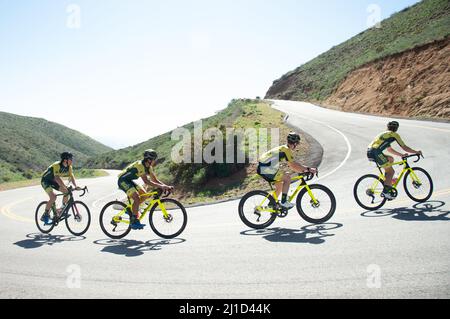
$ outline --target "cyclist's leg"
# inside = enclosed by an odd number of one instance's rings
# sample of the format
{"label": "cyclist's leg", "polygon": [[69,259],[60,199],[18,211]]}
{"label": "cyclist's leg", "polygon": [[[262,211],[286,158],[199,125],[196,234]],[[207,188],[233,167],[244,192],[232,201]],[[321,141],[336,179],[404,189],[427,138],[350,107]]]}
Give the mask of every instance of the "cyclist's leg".
{"label": "cyclist's leg", "polygon": [[59,185],[55,184],[57,183],[48,182],[50,181],[41,180],[41,185],[46,193],[49,197],[49,201],[48,201],[45,209],[45,213],[48,213],[50,210],[52,206],[56,201],[57,197],[54,191],[59,189]]}
{"label": "cyclist's leg", "polygon": [[394,162],[394,158],[390,156],[386,156],[388,163],[387,162],[384,166],[386,180],[385,181],[385,188],[390,189],[391,189],[392,185],[392,180],[394,176],[395,172],[394,168],[392,166],[388,167],[385,166],[391,164]]}
{"label": "cyclist's leg", "polygon": [[282,198],[281,202],[282,204],[287,202],[287,198],[289,191],[291,183],[291,174],[287,173],[289,172],[280,173],[282,174],[283,187],[282,192]]}
{"label": "cyclist's leg", "polygon": [[132,201],[132,212],[135,217],[138,218],[140,217],[139,212],[140,201],[139,194],[138,190],[136,190],[129,195],[131,195],[130,197]]}
{"label": "cyclist's leg", "polygon": [[[118,182],[119,189],[126,193],[128,199],[129,199],[132,206],[132,212],[134,216],[138,215],[139,201],[139,193],[137,187],[137,186],[134,182],[126,180],[119,179]],[[136,207],[135,209],[136,205],[137,203],[137,209]]]}

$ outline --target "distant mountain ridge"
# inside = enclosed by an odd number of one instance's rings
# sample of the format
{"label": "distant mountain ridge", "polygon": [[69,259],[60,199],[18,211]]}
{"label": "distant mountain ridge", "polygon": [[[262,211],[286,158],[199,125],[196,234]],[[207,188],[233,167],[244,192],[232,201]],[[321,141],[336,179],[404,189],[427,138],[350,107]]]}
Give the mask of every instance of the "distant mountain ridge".
{"label": "distant mountain ridge", "polygon": [[69,151],[73,153],[75,157],[75,161],[74,165],[77,166],[86,161],[89,157],[98,155],[112,150],[112,149],[79,132],[59,124],[48,121],[44,119],[22,116],[4,112],[0,112],[0,182],[6,182],[32,178],[37,176],[51,163],[59,159],[60,152]]}

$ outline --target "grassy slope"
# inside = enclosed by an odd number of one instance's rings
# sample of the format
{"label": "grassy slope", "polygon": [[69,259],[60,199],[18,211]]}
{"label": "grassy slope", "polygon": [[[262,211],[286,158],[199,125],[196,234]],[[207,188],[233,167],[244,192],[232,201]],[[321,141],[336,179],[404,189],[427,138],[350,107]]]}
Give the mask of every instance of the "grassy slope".
{"label": "grassy slope", "polygon": [[[223,175],[215,174],[223,171],[223,166],[200,164],[187,165],[180,167],[174,166],[170,155],[173,147],[178,141],[171,141],[171,131],[145,142],[122,150],[106,153],[89,160],[88,167],[95,168],[122,169],[132,162],[142,157],[144,149],[152,148],[158,151],[163,161],[156,167],[156,172],[159,178],[167,183],[171,183],[177,186],[177,196],[187,203],[203,202],[236,196],[254,188],[267,188],[267,184],[255,175],[255,166],[247,164],[238,171]],[[234,100],[226,109],[211,117],[203,120],[203,130],[213,127],[238,128],[280,128],[280,137],[285,136],[290,130],[283,122],[283,114],[273,109],[265,102],[254,100]],[[297,153],[295,158],[306,159],[308,145],[304,141]],[[193,132],[193,123],[183,126]]]}
{"label": "grassy slope", "polygon": [[378,59],[407,50],[412,48],[450,35],[450,0],[425,0],[396,14],[381,23],[382,27],[378,29],[374,28],[368,30],[337,46],[295,70],[290,72],[275,82],[267,94],[267,98],[276,98],[298,100],[323,100],[329,97],[350,72],[365,64]]}
{"label": "grassy slope", "polygon": [[34,178],[40,175],[47,166],[58,159],[60,153],[67,150],[73,152],[76,158],[76,164],[85,161],[90,156],[94,156],[112,149],[78,132],[58,124],[46,121],[42,119],[20,116],[0,111],[0,183]]}

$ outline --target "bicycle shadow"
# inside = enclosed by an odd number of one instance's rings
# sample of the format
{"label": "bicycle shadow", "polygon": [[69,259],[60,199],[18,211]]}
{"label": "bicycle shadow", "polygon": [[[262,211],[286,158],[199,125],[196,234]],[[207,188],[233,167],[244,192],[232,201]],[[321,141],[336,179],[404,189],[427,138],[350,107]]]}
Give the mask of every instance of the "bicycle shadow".
{"label": "bicycle shadow", "polygon": [[324,223],[326,224],[304,226],[300,229],[271,228],[263,230],[249,230],[241,232],[240,235],[251,236],[262,236],[262,238],[271,242],[292,243],[322,244],[326,242],[325,238],[332,237],[336,234],[328,232],[343,227],[343,224],[337,223]]}
{"label": "bicycle shadow", "polygon": [[60,244],[70,242],[82,241],[86,239],[86,237],[82,236],[77,237],[77,236],[52,235],[48,234],[34,233],[26,235],[27,239],[14,243],[16,245],[22,248],[27,249],[32,249],[39,248],[45,246],[52,246],[56,244]]}
{"label": "bicycle shadow", "polygon": [[447,204],[442,201],[428,201],[430,202],[420,203],[416,204],[411,207],[404,207],[392,209],[382,209],[375,211],[368,211],[361,214],[361,216],[366,217],[372,218],[377,217],[385,217],[390,216],[396,219],[406,221],[446,221],[450,220],[449,216],[450,212],[449,210],[444,210],[440,209]]}
{"label": "bicycle shadow", "polygon": [[92,242],[97,245],[105,246],[101,251],[105,253],[109,253],[113,254],[120,255],[127,257],[137,257],[142,255],[148,251],[158,251],[169,245],[177,245],[186,242],[186,240],[181,238],[167,240],[165,239],[160,239],[150,240],[145,242],[136,240],[131,240],[123,239],[119,240],[105,239]]}

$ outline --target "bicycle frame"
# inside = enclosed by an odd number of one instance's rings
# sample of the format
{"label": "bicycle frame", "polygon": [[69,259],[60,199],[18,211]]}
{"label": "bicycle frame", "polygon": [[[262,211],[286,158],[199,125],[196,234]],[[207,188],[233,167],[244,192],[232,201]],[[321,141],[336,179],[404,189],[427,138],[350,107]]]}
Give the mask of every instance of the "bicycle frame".
{"label": "bicycle frame", "polygon": [[[306,176],[302,175],[299,175],[292,178],[290,182],[296,182],[301,181],[301,182],[297,187],[296,189],[289,198],[289,202],[293,202],[296,197],[300,192],[305,187],[314,204],[318,204],[318,200],[316,199],[309,186],[306,182],[304,178]],[[263,201],[257,208],[258,211],[261,211],[273,213],[277,213],[278,211],[279,210],[273,209],[263,209],[263,206],[265,202],[269,200],[267,196]],[[273,190],[270,194],[274,199],[277,203],[279,200],[278,195],[277,195],[275,190]]]}
{"label": "bicycle frame", "polygon": [[[79,216],[79,212],[78,209],[74,203],[75,202],[72,189],[68,188],[68,193],[59,194],[55,196],[60,197],[64,197],[68,196],[69,197],[67,202],[62,209],[61,213],[58,217],[57,220],[57,224],[63,220],[64,220],[64,217],[67,217],[69,213],[69,208],[74,207],[77,215],[78,214]],[[52,206],[53,211],[56,215],[56,206],[55,202]],[[87,187],[83,190],[87,191]]]}
{"label": "bicycle frame", "polygon": [[[409,171],[412,178],[414,182],[421,184],[420,180],[408,163],[407,159],[405,159],[399,162],[391,163],[383,167],[384,168],[392,167],[395,166],[399,165],[404,165],[404,166],[397,180],[392,186],[396,189],[407,172]],[[374,194],[380,193],[379,194],[383,193],[381,192],[383,191],[377,192],[375,191],[380,182],[383,181],[383,183],[386,179],[385,175],[382,171],[380,166],[377,166],[380,171],[380,174],[378,179],[371,188]]]}
{"label": "bicycle frame", "polygon": [[[141,194],[139,197],[141,201],[143,200],[145,201],[139,205],[141,205],[145,203],[147,206],[141,214],[139,221],[141,221],[145,218],[147,214],[152,208],[156,203],[160,208],[163,213],[165,219],[169,218],[169,213],[168,213],[166,208],[165,207],[162,203],[158,195],[158,197],[153,199],[149,202],[145,202],[146,199],[154,196],[159,194],[160,193],[156,191],[156,192]],[[124,220],[123,221],[122,216],[126,214],[128,209],[129,210],[131,211],[132,207],[131,200],[130,202],[120,213],[113,217],[113,221],[117,223],[121,223],[130,224],[130,221]]]}

